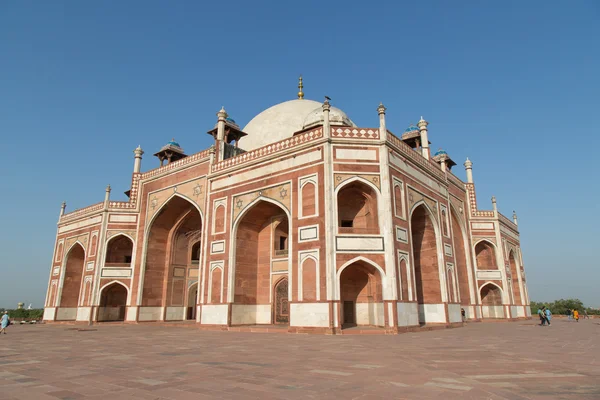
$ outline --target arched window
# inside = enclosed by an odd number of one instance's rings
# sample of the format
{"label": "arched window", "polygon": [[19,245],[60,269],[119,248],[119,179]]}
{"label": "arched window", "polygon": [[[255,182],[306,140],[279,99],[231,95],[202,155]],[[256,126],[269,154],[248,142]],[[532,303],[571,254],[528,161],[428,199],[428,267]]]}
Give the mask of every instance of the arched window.
{"label": "arched window", "polygon": [[338,214],[338,225],[340,233],[373,234],[378,234],[379,230],[377,200],[376,192],[369,186],[361,182],[355,181],[345,186],[339,191],[337,196]]}
{"label": "arched window", "polygon": [[494,247],[490,243],[486,241],[481,241],[476,245],[475,249],[477,264],[478,269],[483,270],[496,270],[498,269]]}
{"label": "arched window", "polygon": [[111,238],[107,245],[105,265],[115,267],[126,267],[130,266],[132,260],[133,246],[132,240],[123,235],[118,235]]}

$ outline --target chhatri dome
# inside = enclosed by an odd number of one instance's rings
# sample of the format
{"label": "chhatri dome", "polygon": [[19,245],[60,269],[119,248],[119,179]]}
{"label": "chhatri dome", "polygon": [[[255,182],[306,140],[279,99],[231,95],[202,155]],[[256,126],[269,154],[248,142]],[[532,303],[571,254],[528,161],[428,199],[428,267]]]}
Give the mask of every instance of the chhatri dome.
{"label": "chhatri dome", "polygon": [[[304,99],[302,76],[300,77],[298,99],[290,100],[270,107],[254,117],[242,130],[249,135],[240,140],[239,147],[245,150],[252,150],[293,136],[293,133],[322,124],[323,118],[322,103],[312,100]],[[330,125],[335,126],[356,126],[348,116],[340,109],[332,106],[330,110]]]}

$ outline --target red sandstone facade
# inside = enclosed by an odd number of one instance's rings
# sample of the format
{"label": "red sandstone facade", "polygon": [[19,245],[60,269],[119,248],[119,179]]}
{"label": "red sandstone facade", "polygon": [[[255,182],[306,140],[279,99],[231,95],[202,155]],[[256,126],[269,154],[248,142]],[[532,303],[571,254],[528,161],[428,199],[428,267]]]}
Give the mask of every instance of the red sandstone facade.
{"label": "red sandstone facade", "polygon": [[111,201],[108,187],[104,202],[68,213],[61,211],[46,300],[45,321],[194,321],[201,326],[227,328],[238,326],[282,324],[291,332],[339,333],[348,326],[377,326],[392,334],[417,326],[461,324],[461,307],[469,320],[529,318],[529,302],[516,219],[510,220],[496,210],[479,211],[468,159],[466,184],[448,170],[454,164],[445,153],[430,157],[428,146],[426,121],[398,138],[385,128],[385,107],[379,106],[380,128],[358,128],[339,110],[332,112],[327,102],[314,112],[318,122],[279,141],[243,152],[237,146],[243,147],[246,134],[221,110],[216,128],[211,131],[216,144],[209,149],[186,157],[174,141],[158,153],[162,167],[140,173],[141,149],[137,149],[129,202]]}

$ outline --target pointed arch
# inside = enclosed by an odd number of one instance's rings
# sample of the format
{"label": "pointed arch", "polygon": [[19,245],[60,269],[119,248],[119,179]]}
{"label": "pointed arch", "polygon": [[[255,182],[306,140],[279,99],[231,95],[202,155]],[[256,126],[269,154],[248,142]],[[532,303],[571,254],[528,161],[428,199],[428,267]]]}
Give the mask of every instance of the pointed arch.
{"label": "pointed arch", "polygon": [[[278,208],[286,216],[288,223],[288,237],[292,237],[292,233],[291,214],[287,207],[282,203],[274,199],[262,196],[259,196],[251,202],[247,204],[244,208],[234,220],[230,234],[230,241],[231,245],[229,251],[229,257],[227,279],[227,302],[235,303],[236,272],[238,272],[237,263],[237,251],[238,243],[237,236],[241,224],[249,213],[262,203],[270,204]],[[291,297],[292,277],[289,271],[291,271],[291,263],[292,257],[288,257],[289,294]],[[288,254],[292,254],[292,243],[288,242]],[[269,298],[272,296],[269,292]]]}
{"label": "pointed arch", "polygon": [[[204,232],[204,217],[201,209],[192,199],[178,193],[173,193],[156,211],[145,227],[145,232],[141,263],[140,280],[138,288],[137,305],[152,307],[165,307],[171,310],[166,311],[168,320],[174,318],[178,319],[185,318],[184,308],[185,304],[186,281],[188,277],[187,270],[191,266],[187,246],[192,239],[185,235],[193,231],[200,232],[201,237]],[[173,261],[175,256],[183,260],[182,265],[174,266]],[[159,315],[154,315],[152,319],[164,319]],[[181,246],[177,245],[181,239]]]}
{"label": "pointed arch", "polygon": [[510,272],[511,272],[511,287],[513,295],[513,305],[523,305],[523,297],[520,288],[520,282],[519,265],[517,259],[515,255],[515,251],[511,248],[508,256]]}
{"label": "pointed arch", "polygon": [[62,261],[64,262],[71,252],[76,245],[79,245],[83,251],[84,253],[84,258],[87,258],[87,253],[84,245],[78,238],[74,243],[73,242],[65,252],[66,258],[65,256],[65,260]]}
{"label": "pointed arch", "polygon": [[453,204],[450,202],[450,223],[453,241],[456,278],[459,286],[458,291],[461,305],[466,305],[476,304],[475,284],[473,268],[470,256],[471,254],[469,243],[469,239],[465,222],[459,216],[459,214]]}
{"label": "pointed arch", "polygon": [[382,280],[386,278],[386,276],[385,272],[381,266],[380,266],[375,262],[363,256],[358,256],[343,264],[338,270],[336,274],[339,281],[339,277],[340,277],[343,270],[352,264],[358,261],[362,261],[374,267],[379,272],[382,279]]}
{"label": "pointed arch", "polygon": [[124,321],[125,319],[126,307],[130,300],[130,291],[127,285],[117,280],[114,280],[102,286],[99,292],[100,303],[98,309],[98,321]]}
{"label": "pointed arch", "polygon": [[83,276],[85,268],[86,253],[85,246],[77,239],[67,250],[63,259],[63,265],[61,274],[60,293],[58,297],[57,302],[61,308],[74,308],[78,307],[80,300],[80,295],[83,282]]}
{"label": "pointed arch", "polygon": [[284,211],[288,218],[291,218],[291,214],[287,208],[284,204],[274,199],[268,197],[260,196],[251,202],[247,204],[244,208],[238,215],[235,219],[233,226],[234,231],[239,223],[247,213],[251,210],[253,206],[262,201],[274,204],[280,208]]}
{"label": "pointed arch", "polygon": [[340,282],[342,272],[348,267],[358,262],[363,262],[375,268],[379,274],[383,287],[384,288],[388,287],[385,283],[387,279],[387,276],[383,268],[375,262],[363,256],[358,256],[346,262],[337,270],[336,275],[336,300],[340,300],[341,293],[341,289]]}
{"label": "pointed arch", "polygon": [[478,270],[495,270],[500,269],[497,258],[498,252],[498,246],[489,240],[487,239],[479,239],[473,246],[474,249],[477,267]]}
{"label": "pointed arch", "polygon": [[[169,198],[164,201],[154,213],[150,220],[146,225],[146,230],[151,227],[155,220],[161,213],[166,206],[175,198],[178,197],[188,202],[197,210],[203,222],[204,220],[204,215],[199,205],[192,199],[188,197],[177,192],[174,192]],[[148,196],[149,199],[151,193]]]}
{"label": "pointed arch", "polygon": [[130,291],[129,287],[122,282],[118,280],[113,280],[103,285],[102,286],[99,291],[99,293],[102,293],[104,289],[111,285],[116,284],[118,284],[122,286],[126,289],[127,293],[127,303],[129,303],[130,299]]}
{"label": "pointed arch", "polygon": [[379,188],[372,183],[361,177],[355,176],[345,181],[335,188],[334,194],[337,229],[338,233],[357,234],[379,234],[383,216],[379,211],[379,204],[381,204],[381,194]]}
{"label": "pointed arch", "polygon": [[131,267],[133,253],[135,246],[135,240],[130,235],[120,232],[106,239],[105,246],[105,266]]}
{"label": "pointed arch", "polygon": [[132,236],[125,232],[119,232],[106,239],[105,243],[108,243],[114,239],[120,236],[123,236],[129,239],[135,246],[135,240]]}
{"label": "pointed arch", "polygon": [[503,302],[504,292],[500,286],[493,282],[487,281],[479,287],[479,294],[481,298],[482,310],[484,318],[504,318],[504,311]]}
{"label": "pointed arch", "polygon": [[336,283],[338,300],[340,300],[340,308],[341,314],[338,319],[343,328],[350,326],[360,325],[381,326],[385,326],[385,316],[383,298],[384,298],[383,291],[385,279],[385,273],[379,265],[371,260],[362,256],[358,256],[345,263],[338,269]]}
{"label": "pointed arch", "polygon": [[[442,239],[442,235],[439,224],[434,212],[425,201],[419,199],[411,208],[409,215],[409,227],[412,250],[414,278],[416,293],[416,299],[419,304],[439,304],[448,300],[448,294],[446,288],[446,281],[445,264],[443,256]],[[425,218],[422,222],[423,226],[416,226],[415,222],[416,212],[422,207],[425,213],[417,218]],[[422,253],[425,253],[430,261],[435,259],[436,265],[432,264],[428,265],[422,262]],[[431,246],[431,240],[435,240],[435,245]],[[432,271],[435,271],[435,278],[432,278]],[[428,219],[430,222],[430,227],[428,224]]]}

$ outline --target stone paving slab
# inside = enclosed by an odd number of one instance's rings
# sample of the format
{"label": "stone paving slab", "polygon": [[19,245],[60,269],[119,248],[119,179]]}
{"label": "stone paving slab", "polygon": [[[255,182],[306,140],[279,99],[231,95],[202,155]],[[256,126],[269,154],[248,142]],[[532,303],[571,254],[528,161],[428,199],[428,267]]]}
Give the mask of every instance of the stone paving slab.
{"label": "stone paving slab", "polygon": [[395,335],[335,336],[214,331],[153,325],[97,325],[80,330],[68,325],[29,325],[9,327],[8,334],[0,336],[0,399],[129,399],[361,399],[528,399],[600,399],[600,323],[595,320],[557,320],[549,327],[540,327],[533,321],[502,323],[471,323],[462,328]]}

